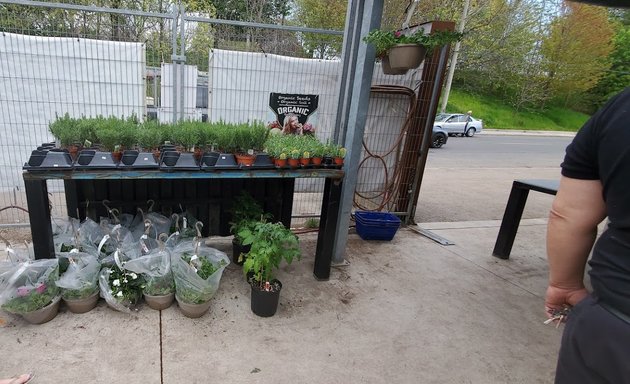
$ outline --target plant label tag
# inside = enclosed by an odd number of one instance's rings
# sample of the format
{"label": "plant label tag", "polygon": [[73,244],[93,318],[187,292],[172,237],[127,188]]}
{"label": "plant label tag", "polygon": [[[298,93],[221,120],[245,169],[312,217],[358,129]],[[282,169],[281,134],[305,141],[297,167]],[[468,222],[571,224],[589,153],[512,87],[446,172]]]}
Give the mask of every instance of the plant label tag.
{"label": "plant label tag", "polygon": [[103,160],[106,160],[106,156],[101,156],[102,161]]}
{"label": "plant label tag", "polygon": [[184,216],[183,221],[183,229],[186,229],[187,227],[187,220]]}
{"label": "plant label tag", "polygon": [[144,233],[141,237],[141,239],[146,239],[149,237],[145,234]]}
{"label": "plant label tag", "polygon": [[254,150],[252,149],[248,149],[247,154],[250,155],[254,155]]}
{"label": "plant label tag", "polygon": [[57,167],[60,165],[56,164],[53,164],[53,167]]}
{"label": "plant label tag", "polygon": [[144,161],[148,161],[148,157],[144,157],[143,159]]}
{"label": "plant label tag", "polygon": [[145,241],[140,241],[140,243],[142,250],[145,254],[150,252],[148,248],[144,242]]}

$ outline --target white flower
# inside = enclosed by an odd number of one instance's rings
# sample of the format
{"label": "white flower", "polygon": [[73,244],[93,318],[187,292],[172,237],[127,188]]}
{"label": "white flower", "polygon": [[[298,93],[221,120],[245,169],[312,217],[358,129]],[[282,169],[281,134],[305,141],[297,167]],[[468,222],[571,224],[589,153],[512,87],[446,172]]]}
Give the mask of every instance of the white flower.
{"label": "white flower", "polygon": [[112,284],[114,286],[120,286],[120,281],[121,280],[117,279],[113,281]]}
{"label": "white flower", "polygon": [[138,277],[136,273],[131,273],[130,275],[133,280],[137,279],[137,277]]}
{"label": "white flower", "polygon": [[119,291],[116,295],[116,296],[121,297],[123,296],[123,292],[121,291]]}
{"label": "white flower", "polygon": [[123,280],[124,283],[128,283],[128,281],[125,277]]}

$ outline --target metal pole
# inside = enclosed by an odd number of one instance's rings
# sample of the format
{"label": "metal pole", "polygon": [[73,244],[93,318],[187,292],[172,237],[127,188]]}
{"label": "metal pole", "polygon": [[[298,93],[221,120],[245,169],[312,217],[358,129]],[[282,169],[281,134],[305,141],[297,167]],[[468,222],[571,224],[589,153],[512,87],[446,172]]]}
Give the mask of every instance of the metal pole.
{"label": "metal pole", "polygon": [[366,0],[362,8],[358,10],[356,24],[360,25],[353,37],[353,46],[356,51],[356,66],[354,74],[349,79],[352,85],[352,90],[348,118],[346,126],[347,130],[344,143],[347,150],[345,165],[345,176],[342,188],[336,234],[333,249],[333,263],[338,264],[343,263],[348,236],[348,230],[354,194],[357,182],[358,167],[361,154],[363,137],[364,133],[374,68],[375,50],[373,46],[361,42],[361,38],[371,30],[380,27],[383,7],[383,0]]}
{"label": "metal pole", "polygon": [[180,68],[180,78],[181,82],[180,89],[180,108],[179,112],[180,116],[180,120],[184,120],[185,96],[186,89],[185,72],[186,61],[185,56],[185,20],[184,22],[185,8],[183,1],[180,7],[180,49],[179,60],[178,64]]}
{"label": "metal pole", "polygon": [[342,69],[338,84],[339,93],[338,105],[332,138],[337,142],[343,142],[343,138],[340,132],[345,132],[345,124],[347,120],[348,103],[351,98],[348,94],[350,85],[347,80],[349,77],[353,76],[356,59],[356,51],[353,47],[355,28],[359,27],[355,23],[357,10],[359,5],[357,0],[350,0],[348,5],[342,52],[342,58],[341,63]]}
{"label": "metal pole", "polygon": [[[455,45],[453,54],[448,72],[447,78],[441,105],[440,112],[444,113],[447,105],[453,78],[456,65],[457,64],[461,41],[458,40]],[[462,15],[460,22],[457,27],[457,32],[462,33],[464,29],[468,12],[470,0],[465,0]]]}
{"label": "metal pole", "polygon": [[[179,16],[176,8],[173,13],[172,40],[172,62],[171,69],[172,93],[172,123],[175,123],[177,120],[177,94],[176,90],[177,84],[176,68],[177,64],[177,25]],[[162,81],[165,79],[163,77]]]}

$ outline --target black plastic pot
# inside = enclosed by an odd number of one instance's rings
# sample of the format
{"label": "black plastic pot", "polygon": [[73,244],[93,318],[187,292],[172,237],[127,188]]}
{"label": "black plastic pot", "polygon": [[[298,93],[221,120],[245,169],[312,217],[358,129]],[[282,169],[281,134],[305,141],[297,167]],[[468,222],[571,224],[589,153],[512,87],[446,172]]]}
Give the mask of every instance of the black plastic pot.
{"label": "black plastic pot", "polygon": [[217,152],[207,152],[202,155],[201,164],[201,169],[204,170],[212,170],[216,164],[218,159],[219,159],[220,154]]}
{"label": "black plastic pot", "polygon": [[277,289],[270,291],[266,291],[260,288],[258,284],[255,283],[251,284],[251,309],[254,314],[261,317],[271,317],[276,313],[279,302],[280,293],[282,286],[281,282],[275,279],[270,282],[273,285],[277,285]]}
{"label": "black plastic pot", "polygon": [[255,161],[251,168],[262,169],[271,169],[275,168],[275,167],[268,154],[264,153],[260,153],[256,155],[256,157]]}
{"label": "black plastic pot", "polygon": [[236,237],[234,237],[232,241],[232,262],[237,265],[243,265],[244,261],[244,259],[240,262],[238,261],[240,253],[248,253],[251,249],[251,245],[242,245],[240,241],[241,240]]}

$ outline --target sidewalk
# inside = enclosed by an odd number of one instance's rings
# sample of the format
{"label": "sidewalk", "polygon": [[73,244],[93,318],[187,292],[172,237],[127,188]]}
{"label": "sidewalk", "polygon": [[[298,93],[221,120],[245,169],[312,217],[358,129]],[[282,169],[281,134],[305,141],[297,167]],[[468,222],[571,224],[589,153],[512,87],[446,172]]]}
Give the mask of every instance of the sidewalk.
{"label": "sidewalk", "polygon": [[515,135],[530,135],[539,136],[562,137],[574,137],[577,132],[557,131],[529,130],[511,129],[494,129],[484,128],[480,134],[504,135],[508,136]]}
{"label": "sidewalk", "polygon": [[[562,329],[544,325],[543,302],[547,274],[544,245],[546,223],[544,219],[522,221],[510,260],[500,260],[490,255],[500,222],[426,223],[420,226],[454,242],[452,246],[443,246],[406,228],[400,229],[392,242],[368,242],[351,233],[348,244],[347,267],[334,268],[329,282],[317,282],[312,274],[316,234],[300,235],[304,259],[279,270],[278,277],[283,283],[280,308],[273,318],[257,318],[249,308],[249,289],[240,270],[231,264],[225,272],[209,313],[195,320],[184,317],[175,304],[161,313],[146,307],[131,315],[115,312],[101,302],[95,310],[81,316],[65,311],[45,325],[30,325],[17,318],[0,315],[6,321],[0,328],[0,378],[31,369],[37,373],[35,383],[245,383],[551,383]],[[230,239],[210,239],[210,243],[220,249],[229,250]]]}

